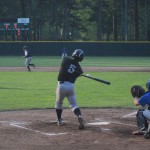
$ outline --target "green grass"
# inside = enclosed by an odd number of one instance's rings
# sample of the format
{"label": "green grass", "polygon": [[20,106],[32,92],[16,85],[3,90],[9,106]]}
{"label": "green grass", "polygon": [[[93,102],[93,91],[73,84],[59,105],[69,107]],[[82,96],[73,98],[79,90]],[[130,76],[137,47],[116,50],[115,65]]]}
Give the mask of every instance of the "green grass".
{"label": "green grass", "polygon": [[[55,98],[55,92],[57,81],[57,72],[0,72],[0,110],[28,109],[41,108],[54,108]],[[146,82],[149,78],[149,72],[89,72],[92,76],[107,80],[112,83],[110,86],[91,80],[82,77],[77,80],[75,87],[77,95],[78,103],[80,107],[135,107],[133,104],[132,98],[130,93],[130,89],[132,85],[136,84],[140,85],[144,87]],[[85,57],[84,61],[80,65],[84,67],[92,66],[101,67],[118,66],[122,67],[126,66],[139,67],[149,67],[150,63],[150,57]],[[51,67],[55,67],[60,66],[61,61],[61,57],[51,56],[52,57],[46,56],[41,57],[33,56],[33,62],[36,66]],[[0,67],[10,66],[11,67],[23,67],[25,59],[20,56],[0,56]],[[68,107],[68,103],[66,99],[63,106]]]}
{"label": "green grass", "polygon": [[[36,66],[42,67],[46,67],[59,66],[62,59],[60,58],[62,57],[55,57],[57,56],[49,57],[43,56],[45,57],[33,57],[33,58],[32,62],[36,64]],[[0,67],[22,67],[24,66],[25,58],[20,56],[21,57],[17,56],[4,56],[2,57],[1,55],[0,60]]]}
{"label": "green grass", "polygon": [[[4,72],[0,72],[0,110],[28,109],[41,108],[54,108],[55,98],[55,92],[57,81],[57,72]],[[75,89],[77,94],[78,103],[80,107],[133,107],[134,109],[133,101],[130,93],[130,89],[132,85],[137,84],[143,86],[145,89],[145,84],[149,76],[149,72],[87,72],[95,77],[107,80],[111,82],[111,85],[106,85],[83,77],[79,77],[75,85]],[[68,108],[68,103],[66,99],[65,100],[64,106]]]}
{"label": "green grass", "polygon": [[[85,57],[84,61],[82,62],[81,63],[82,66],[94,66],[98,67],[102,66],[106,67],[113,66],[120,66],[124,67],[125,66],[129,66],[138,67],[138,66],[142,67],[146,67],[150,66],[150,57]],[[61,56],[45,56],[37,57],[39,56],[34,56],[32,62],[36,64],[36,66],[42,67],[47,67],[60,66],[61,58]],[[13,67],[19,66],[18,67],[24,66],[24,61],[26,60],[22,57],[20,56],[0,56],[0,67],[8,66]]]}

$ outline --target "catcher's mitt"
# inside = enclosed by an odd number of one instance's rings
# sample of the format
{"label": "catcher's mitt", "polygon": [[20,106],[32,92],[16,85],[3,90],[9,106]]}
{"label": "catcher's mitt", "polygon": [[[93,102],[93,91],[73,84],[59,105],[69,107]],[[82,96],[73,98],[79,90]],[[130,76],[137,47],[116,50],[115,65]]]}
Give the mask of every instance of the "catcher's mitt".
{"label": "catcher's mitt", "polygon": [[139,85],[135,85],[131,87],[131,94],[134,98],[135,97],[139,98],[145,94],[145,90],[140,86]]}

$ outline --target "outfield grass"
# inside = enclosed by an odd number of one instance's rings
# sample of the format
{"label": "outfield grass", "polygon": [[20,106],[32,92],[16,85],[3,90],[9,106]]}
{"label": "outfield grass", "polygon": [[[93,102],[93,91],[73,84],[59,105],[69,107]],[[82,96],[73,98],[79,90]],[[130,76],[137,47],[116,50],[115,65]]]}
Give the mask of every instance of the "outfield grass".
{"label": "outfield grass", "polygon": [[[39,108],[54,108],[55,98],[55,90],[57,82],[57,72],[8,72],[0,72],[0,110],[28,109]],[[135,84],[142,85],[145,89],[145,84],[149,76],[149,72],[87,72],[92,75],[109,81],[113,84],[107,85],[82,77],[78,78],[77,83],[76,81],[75,87],[77,95],[78,103],[80,107],[130,107],[134,108],[133,101],[130,92],[130,87]],[[68,107],[68,103],[65,99],[64,107]]]}
{"label": "outfield grass", "polygon": [[[26,109],[41,108],[54,108],[55,98],[55,90],[57,82],[57,72],[0,72],[0,110]],[[77,95],[78,102],[80,107],[135,107],[133,104],[132,98],[130,93],[130,89],[132,85],[136,84],[140,85],[144,87],[146,82],[150,77],[148,72],[88,72],[93,76],[101,78],[109,81],[112,83],[110,86],[91,80],[82,77],[78,79],[75,86]],[[101,67],[117,66],[121,67],[128,66],[133,66],[148,67],[150,63],[150,57],[86,57],[82,63],[81,61],[81,66],[92,66]],[[56,56],[48,57],[38,57],[33,57],[33,62],[36,66],[45,67],[55,67],[60,66],[61,61],[61,57]],[[0,56],[0,67],[5,67],[9,66],[16,67],[23,67],[25,59],[21,57],[15,56]],[[66,100],[63,106],[68,107],[68,103]]]}
{"label": "outfield grass", "polygon": [[[123,66],[121,67],[128,66],[146,67],[150,66],[150,57],[85,57],[84,61],[80,63],[83,67],[86,66],[86,67],[89,66],[103,67],[116,66]],[[50,56],[52,57],[44,56],[42,57],[34,56],[32,62],[36,64],[36,66],[43,67],[55,67],[60,66],[61,59],[61,55],[60,57],[56,56]],[[8,66],[11,67],[20,67],[24,66],[24,62],[25,60],[23,57],[19,56],[0,56],[0,67]]]}

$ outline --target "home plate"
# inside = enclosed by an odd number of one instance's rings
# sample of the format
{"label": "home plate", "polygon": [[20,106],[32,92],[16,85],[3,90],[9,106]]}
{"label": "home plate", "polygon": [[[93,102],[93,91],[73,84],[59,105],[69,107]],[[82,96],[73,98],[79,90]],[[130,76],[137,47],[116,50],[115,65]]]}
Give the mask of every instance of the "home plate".
{"label": "home plate", "polygon": [[107,125],[111,123],[109,122],[95,122],[91,123],[86,123],[89,125]]}

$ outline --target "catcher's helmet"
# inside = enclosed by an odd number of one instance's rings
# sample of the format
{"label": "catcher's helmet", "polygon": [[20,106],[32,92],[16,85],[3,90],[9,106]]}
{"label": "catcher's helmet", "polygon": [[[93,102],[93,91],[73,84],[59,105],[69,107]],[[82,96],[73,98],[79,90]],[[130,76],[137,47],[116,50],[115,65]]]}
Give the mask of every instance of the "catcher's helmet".
{"label": "catcher's helmet", "polygon": [[146,86],[149,92],[150,90],[150,79],[149,79],[146,84]]}
{"label": "catcher's helmet", "polygon": [[76,59],[78,61],[82,61],[84,57],[84,53],[83,50],[79,49],[76,49],[72,54],[72,58]]}

